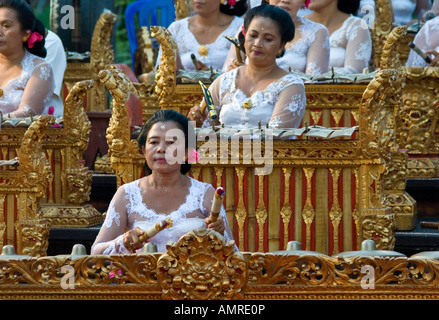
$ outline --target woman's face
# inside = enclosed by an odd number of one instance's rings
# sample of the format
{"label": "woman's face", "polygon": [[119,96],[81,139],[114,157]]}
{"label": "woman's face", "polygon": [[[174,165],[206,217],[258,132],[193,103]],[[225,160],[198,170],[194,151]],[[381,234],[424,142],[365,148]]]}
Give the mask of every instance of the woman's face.
{"label": "woman's face", "polygon": [[221,3],[220,0],[191,0],[191,5],[194,11],[198,14],[205,14],[218,11]]}
{"label": "woman's face", "polygon": [[292,18],[295,18],[299,10],[303,5],[304,1],[302,0],[269,0],[269,4],[279,7],[283,9],[289,13]]}
{"label": "woman's face", "polygon": [[256,16],[251,21],[246,32],[245,39],[245,48],[248,58],[255,63],[271,63],[275,61],[278,53],[285,45],[281,41],[281,34],[277,23],[269,18]]}
{"label": "woman's face", "polygon": [[317,11],[328,6],[329,5],[333,3],[337,3],[339,1],[337,0],[311,0],[309,4],[308,9],[315,11]]}
{"label": "woman's face", "polygon": [[0,53],[15,53],[18,49],[23,48],[23,43],[27,40],[31,33],[27,33],[23,30],[18,18],[17,13],[15,10],[7,8],[0,8]]}
{"label": "woman's face", "polygon": [[159,122],[153,125],[148,133],[145,145],[142,150],[149,167],[153,172],[169,173],[175,171],[180,171],[181,164],[183,164],[186,158],[187,153],[185,147],[185,136],[183,131],[177,123],[173,121],[168,121],[164,122]]}

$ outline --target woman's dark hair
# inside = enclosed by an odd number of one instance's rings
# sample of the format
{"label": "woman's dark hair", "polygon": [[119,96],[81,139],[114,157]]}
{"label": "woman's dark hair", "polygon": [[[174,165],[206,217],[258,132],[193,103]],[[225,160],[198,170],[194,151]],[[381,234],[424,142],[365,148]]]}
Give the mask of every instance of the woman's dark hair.
{"label": "woman's dark hair", "polygon": [[15,10],[17,12],[17,16],[23,30],[30,30],[31,33],[36,32],[43,36],[43,40],[35,42],[33,47],[29,49],[27,42],[23,45],[29,52],[42,58],[45,58],[47,54],[45,47],[45,39],[46,29],[44,25],[35,15],[33,11],[26,0],[0,0],[0,8],[7,8]]}
{"label": "woman's dark hair", "polygon": [[[137,139],[138,144],[140,149],[145,146],[148,134],[154,124],[161,122],[172,121],[176,122],[185,135],[185,148],[188,149],[189,147],[189,137],[195,137],[195,130],[192,124],[187,117],[180,113],[173,110],[159,110],[152,115],[144,124],[140,133]],[[182,164],[180,170],[183,175],[190,171],[191,165],[186,162]],[[152,172],[147,163],[145,161],[145,175],[150,175]]]}
{"label": "woman's dark hair", "polygon": [[221,12],[228,15],[235,16],[240,16],[244,15],[247,11],[248,7],[247,6],[247,0],[231,0],[226,0],[228,4],[231,1],[232,1],[233,5],[225,4],[221,4],[220,7],[220,12]]}
{"label": "woman's dark hair", "polygon": [[338,10],[348,14],[352,14],[356,15],[359,9],[360,5],[360,0],[338,0],[338,5],[337,3]]}
{"label": "woman's dark hair", "polygon": [[[244,18],[244,29],[246,33],[249,26],[254,17],[260,17],[269,18],[275,22],[278,26],[280,32],[281,38],[281,43],[287,43],[293,40],[295,32],[295,26],[290,15],[284,10],[276,6],[270,5],[271,4],[262,3],[262,4],[251,9],[247,12]],[[244,44],[245,40],[245,37],[241,30],[238,36],[239,41],[241,50],[245,52]]]}

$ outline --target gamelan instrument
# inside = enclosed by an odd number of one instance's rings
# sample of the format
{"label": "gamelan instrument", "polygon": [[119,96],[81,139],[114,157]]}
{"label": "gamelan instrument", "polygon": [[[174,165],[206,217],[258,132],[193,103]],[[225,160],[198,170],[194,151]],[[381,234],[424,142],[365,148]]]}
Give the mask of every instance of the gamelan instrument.
{"label": "gamelan instrument", "polygon": [[235,37],[225,36],[224,36],[225,38],[234,44],[236,52],[237,59],[239,63],[243,63],[241,55],[240,45],[239,41]]}
{"label": "gamelan instrument", "polygon": [[207,107],[209,111],[209,117],[213,120],[214,120],[218,117],[217,114],[213,101],[212,97],[209,91],[205,85],[200,81],[199,82],[199,83],[202,89],[204,97],[204,99],[200,107],[200,111],[202,115]]}
{"label": "gamelan instrument", "polygon": [[150,238],[154,236],[159,232],[167,228],[172,227],[173,221],[167,218],[157,223],[156,224],[145,231],[143,235],[139,236],[139,241],[142,242],[147,242]]}
{"label": "gamelan instrument", "polygon": [[412,42],[411,42],[408,44],[410,48],[414,50],[417,54],[421,56],[426,63],[430,64],[432,62],[431,58],[424,53],[421,49]]}
{"label": "gamelan instrument", "polygon": [[212,205],[211,208],[211,220],[212,222],[216,222],[219,216],[225,192],[224,188],[220,187],[218,187],[215,192]]}

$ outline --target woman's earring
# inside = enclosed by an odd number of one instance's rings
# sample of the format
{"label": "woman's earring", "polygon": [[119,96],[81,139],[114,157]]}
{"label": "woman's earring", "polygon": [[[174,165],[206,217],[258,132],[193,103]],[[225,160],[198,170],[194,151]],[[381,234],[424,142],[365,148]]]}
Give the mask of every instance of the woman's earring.
{"label": "woman's earring", "polygon": [[278,53],[277,51],[277,56],[276,57],[278,58],[283,56],[285,51],[284,47],[283,49],[279,49]]}

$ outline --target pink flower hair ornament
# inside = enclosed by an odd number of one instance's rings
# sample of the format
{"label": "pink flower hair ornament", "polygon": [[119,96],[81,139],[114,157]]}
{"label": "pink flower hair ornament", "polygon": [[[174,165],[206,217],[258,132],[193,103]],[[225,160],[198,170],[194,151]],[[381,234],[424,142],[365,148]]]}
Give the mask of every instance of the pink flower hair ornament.
{"label": "pink flower hair ornament", "polygon": [[236,4],[236,3],[240,1],[241,0],[221,0],[221,4],[224,5],[228,5],[232,6]]}
{"label": "pink flower hair ornament", "polygon": [[36,41],[37,42],[41,41],[45,38],[42,35],[37,32],[32,32],[27,41],[28,47],[29,49],[33,48],[33,47]]}
{"label": "pink flower hair ornament", "polygon": [[310,4],[311,0],[305,0],[304,3],[304,7],[307,8],[308,8],[309,4]]}

